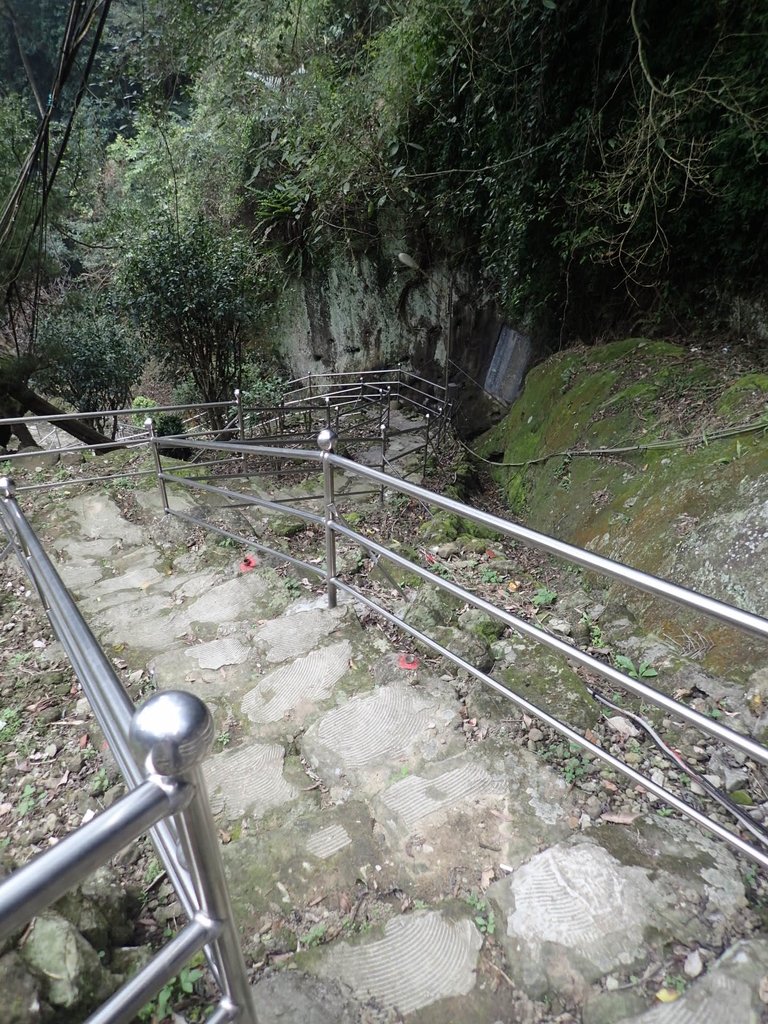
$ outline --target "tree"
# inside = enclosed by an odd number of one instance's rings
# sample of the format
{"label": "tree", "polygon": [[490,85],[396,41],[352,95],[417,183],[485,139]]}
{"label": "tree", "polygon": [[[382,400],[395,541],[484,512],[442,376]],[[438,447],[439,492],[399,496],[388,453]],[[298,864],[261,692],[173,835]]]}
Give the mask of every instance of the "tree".
{"label": "tree", "polygon": [[[140,376],[146,357],[135,330],[104,296],[75,291],[54,311],[48,314],[39,327],[37,350],[38,368],[34,374],[34,382],[46,393],[60,397],[80,411],[123,408],[127,405],[134,385]],[[113,438],[116,431],[116,420],[112,430]]]}
{"label": "tree", "polygon": [[[234,388],[241,385],[244,336],[264,309],[264,296],[269,287],[267,276],[256,264],[244,234],[236,231],[221,235],[206,221],[199,219],[178,225],[171,222],[148,232],[134,249],[128,252],[122,270],[122,289],[126,303],[137,323],[149,350],[162,360],[179,379],[190,374],[205,403],[231,399]],[[223,425],[222,418],[215,411],[210,420],[216,428]]]}

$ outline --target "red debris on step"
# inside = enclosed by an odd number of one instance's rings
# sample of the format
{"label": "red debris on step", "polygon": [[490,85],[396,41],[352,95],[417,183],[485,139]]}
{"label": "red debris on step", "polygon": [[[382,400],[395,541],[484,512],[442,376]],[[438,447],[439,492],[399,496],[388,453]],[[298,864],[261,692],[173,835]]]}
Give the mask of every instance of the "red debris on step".
{"label": "red debris on step", "polygon": [[248,554],[240,564],[240,571],[244,573],[252,570],[258,565],[258,560],[255,555]]}
{"label": "red debris on step", "polygon": [[403,653],[399,655],[398,662],[398,667],[405,670],[415,670],[419,668],[420,664],[419,660],[415,655]]}

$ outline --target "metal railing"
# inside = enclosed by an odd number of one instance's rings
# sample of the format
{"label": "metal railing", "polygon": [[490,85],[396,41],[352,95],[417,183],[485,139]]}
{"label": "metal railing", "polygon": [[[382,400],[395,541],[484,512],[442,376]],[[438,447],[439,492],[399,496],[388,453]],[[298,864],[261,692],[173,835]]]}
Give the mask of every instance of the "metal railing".
{"label": "metal railing", "polygon": [[[14,464],[23,465],[42,455],[98,454],[119,449],[144,450],[156,427],[156,416],[171,413],[183,416],[184,436],[219,439],[258,440],[261,444],[299,448],[313,443],[319,429],[334,427],[337,433],[343,430],[347,446],[380,445],[380,466],[394,468],[394,463],[421,452],[425,473],[430,449],[435,450],[442,438],[451,410],[450,394],[444,386],[430,382],[409,370],[400,369],[312,375],[287,382],[285,396],[277,406],[250,405],[241,389],[235,389],[232,401],[167,405],[33,416],[0,418],[0,428],[22,424],[28,429],[47,430],[46,439],[56,439],[38,452],[27,450],[6,453],[0,459],[12,473]],[[395,402],[421,420],[410,428],[415,432],[424,427],[424,438],[412,447],[389,458],[391,412]],[[63,444],[59,436],[59,424],[76,421],[82,424],[95,423],[110,419],[119,426],[114,440],[90,443],[73,440]],[[153,462],[142,468],[76,478],[78,484],[111,482],[147,478],[156,472]],[[18,492],[56,489],[76,482],[69,477],[61,480],[19,483]],[[202,421],[212,412],[224,426],[214,428]],[[135,426],[138,419],[143,417],[143,429]],[[254,448],[250,453],[252,459],[258,455]]]}
{"label": "metal railing", "polygon": [[[756,843],[731,830],[676,793],[664,787],[406,621],[378,597],[351,583],[338,568],[338,542],[359,546],[386,575],[386,563],[402,569],[487,614],[515,632],[533,640],[621,690],[750,758],[758,766],[768,766],[768,748],[638,679],[632,677],[531,622],[434,573],[416,561],[353,529],[343,516],[337,491],[337,474],[369,483],[373,491],[391,491],[419,503],[424,508],[441,510],[489,529],[500,535],[715,619],[748,634],[768,641],[767,619],[463,504],[335,453],[337,438],[326,417],[314,450],[255,443],[244,437],[244,407],[236,401],[236,440],[154,436],[151,421],[142,443],[149,446],[164,510],[169,514],[273,556],[324,582],[329,608],[343,594],[383,618],[429,650],[434,651],[605,764],[764,867],[768,867],[768,835],[762,827],[749,827],[743,808],[736,820],[741,831],[750,833]],[[210,967],[224,997],[210,1021],[254,1020],[245,970],[229,908],[196,761],[171,769],[154,747],[147,762],[144,720],[133,731],[148,773],[138,766],[132,752],[129,724],[134,714],[132,704],[20,510],[7,481],[0,484],[0,521],[44,600],[51,621],[67,651],[131,791],[121,817],[124,838],[155,820],[151,833],[192,927],[178,947],[172,943],[160,956],[155,974],[137,983],[144,998],[160,976],[177,969],[183,947],[205,944]],[[237,511],[289,515],[323,529],[324,565],[305,560],[270,546],[261,538],[208,522],[171,507],[174,487],[222,498]],[[317,472],[323,483],[314,508],[303,508],[249,491],[250,478],[260,473],[248,467],[255,456],[272,465],[290,464]],[[207,460],[193,467],[210,466],[208,478],[191,476],[188,463],[163,464],[162,451],[171,448],[184,448]],[[231,462],[239,462],[239,472],[229,487],[215,482]],[[97,848],[96,831],[70,844],[70,849]],[[30,891],[45,883],[43,870],[27,884]],[[100,1024],[130,1017],[93,1017]],[[162,797],[156,795],[158,776],[164,778]],[[112,999],[134,1000],[138,995],[118,995]],[[138,714],[153,714],[152,703]],[[162,812],[176,817],[157,820]]]}
{"label": "metal railing", "polygon": [[178,935],[88,1019],[88,1024],[126,1024],[198,950],[203,949],[221,996],[210,1022],[238,1021],[257,1024],[249,983],[229,900],[218,842],[200,765],[213,744],[213,723],[206,705],[190,693],[170,691],[154,695],[137,711],[18,505],[12,480],[0,477],[0,525],[21,562],[41,598],[54,631],[66,651],[129,790],[123,798],[6,879],[0,886],[0,940],[5,938],[132,841],[148,830],[189,922]]}
{"label": "metal railing", "polygon": [[[323,475],[323,505],[317,512],[274,502],[257,494],[220,487],[161,469],[159,455],[165,439],[152,441],[158,450],[158,480],[166,511],[196,526],[207,526],[217,533],[288,562],[308,574],[324,579],[329,607],[334,607],[341,591],[465,671],[599,760],[763,866],[768,868],[768,832],[758,826],[750,827],[742,808],[730,807],[741,827],[758,839],[759,846],[749,842],[677,795],[640,772],[421,631],[337,573],[337,540],[341,537],[363,549],[379,567],[386,561],[436,586],[458,600],[483,611],[522,636],[529,638],[616,687],[752,759],[759,766],[768,766],[768,748],[642,681],[634,678],[533,623],[494,604],[351,528],[340,515],[336,496],[335,471],[362,478],[378,488],[384,488],[472,522],[505,537],[715,619],[745,633],[768,641],[768,619],[474,508],[335,454],[336,433],[326,427],[318,436],[318,451],[262,447],[258,451],[266,457],[315,464]],[[241,509],[249,507],[295,517],[323,526],[325,539],[325,566],[303,561],[264,543],[264,539],[243,535],[172,509],[167,489],[173,486],[221,495]],[[178,440],[174,443],[227,455],[254,449],[235,443]]]}
{"label": "metal railing", "polygon": [[[180,413],[186,436],[238,436],[236,407],[237,397],[231,402],[222,402],[156,406],[149,408],[129,408],[33,416],[0,418],[0,427],[13,427],[20,424],[28,428],[53,428],[55,440],[53,445],[36,451],[25,450],[5,453],[0,460],[12,473],[14,465],[18,467],[42,457],[51,455],[64,456],[106,453],[122,449],[133,450],[146,450],[149,435],[148,422],[155,414]],[[57,424],[76,421],[82,423],[97,422],[106,418],[114,419],[119,425],[115,440],[87,443],[71,439],[71,443],[61,444]],[[145,469],[135,469],[103,474],[77,477],[77,484],[107,483],[116,481],[149,477],[154,474],[154,464],[150,462]],[[70,478],[56,481],[24,483],[17,487],[18,493],[53,489],[68,486],[74,481]],[[216,430],[201,422],[212,409],[226,422],[224,428]],[[139,417],[144,425],[141,429],[135,426]]]}

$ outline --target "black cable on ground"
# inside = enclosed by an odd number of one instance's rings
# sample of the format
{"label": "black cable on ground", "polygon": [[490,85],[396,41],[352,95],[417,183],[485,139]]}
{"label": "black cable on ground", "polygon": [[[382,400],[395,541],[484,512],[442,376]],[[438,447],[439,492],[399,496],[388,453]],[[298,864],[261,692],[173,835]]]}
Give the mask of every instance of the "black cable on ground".
{"label": "black cable on ground", "polygon": [[768,847],[768,830],[755,821],[724,793],[708,781],[704,776],[688,765],[681,755],[667,744],[645,718],[614,703],[594,687],[586,686],[587,691],[595,700],[621,715],[632,720],[644,731],[664,755],[683,771],[713,799],[738,821],[742,828],[748,831],[764,846]]}

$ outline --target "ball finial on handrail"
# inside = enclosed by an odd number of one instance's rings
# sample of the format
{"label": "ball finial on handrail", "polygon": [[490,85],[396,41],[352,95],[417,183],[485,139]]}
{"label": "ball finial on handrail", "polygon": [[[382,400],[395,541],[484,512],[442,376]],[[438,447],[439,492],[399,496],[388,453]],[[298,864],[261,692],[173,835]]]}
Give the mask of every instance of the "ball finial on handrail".
{"label": "ball finial on handrail", "polygon": [[14,498],[16,491],[16,486],[15,481],[11,478],[3,475],[0,479],[0,496],[7,498]]}
{"label": "ball finial on handrail", "polygon": [[317,444],[320,449],[325,452],[333,452],[338,436],[335,431],[330,428],[324,428],[319,433],[317,439]]}
{"label": "ball finial on handrail", "polygon": [[213,720],[205,703],[193,694],[183,691],[164,691],[149,698],[135,713],[131,722],[129,735],[131,744],[148,772],[163,775],[179,775],[200,764],[210,750],[213,740]]}

